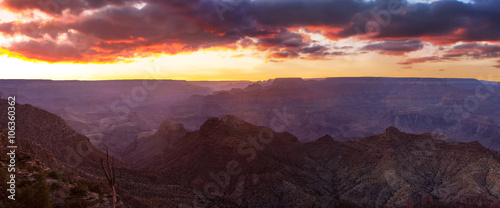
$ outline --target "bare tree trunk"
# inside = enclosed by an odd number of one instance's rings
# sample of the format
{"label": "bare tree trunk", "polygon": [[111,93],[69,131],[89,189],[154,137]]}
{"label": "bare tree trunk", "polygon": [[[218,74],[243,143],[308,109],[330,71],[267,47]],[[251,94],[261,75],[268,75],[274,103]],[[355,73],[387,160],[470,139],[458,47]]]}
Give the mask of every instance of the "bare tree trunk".
{"label": "bare tree trunk", "polygon": [[115,184],[115,174],[114,159],[112,156],[112,165],[110,165],[109,160],[109,154],[107,149],[106,154],[106,167],[104,164],[103,158],[101,158],[101,168],[102,168],[104,172],[109,185],[112,191],[112,208],[115,208],[116,204],[116,191],[114,186]]}
{"label": "bare tree trunk", "polygon": [[116,193],[114,185],[112,188],[112,196],[113,194],[112,201],[112,207],[115,208],[116,204]]}

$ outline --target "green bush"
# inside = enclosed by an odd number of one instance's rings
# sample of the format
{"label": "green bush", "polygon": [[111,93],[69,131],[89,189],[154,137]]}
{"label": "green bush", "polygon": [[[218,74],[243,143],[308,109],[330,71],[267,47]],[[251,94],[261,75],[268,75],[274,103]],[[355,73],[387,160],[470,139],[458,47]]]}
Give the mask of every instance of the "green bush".
{"label": "green bush", "polygon": [[40,182],[46,183],[46,181],[45,180],[47,175],[46,172],[42,171],[41,172],[37,172],[39,173],[34,175],[34,176],[37,183],[42,183]]}
{"label": "green bush", "polygon": [[36,165],[32,165],[30,166],[29,166],[26,168],[28,172],[33,173],[34,171],[38,172],[42,172],[43,170],[40,166]]}
{"label": "green bush", "polygon": [[50,188],[48,184],[46,183],[44,174],[40,174],[36,176],[36,182],[32,185],[26,185],[19,188],[18,192],[19,194],[16,200],[18,204],[17,208],[18,207],[24,207],[29,208],[33,207],[46,208],[52,208],[51,203],[51,197]]}
{"label": "green bush", "polygon": [[0,161],[6,164],[10,162],[9,161],[8,157],[4,156],[5,155],[0,154]]}
{"label": "green bush", "polygon": [[78,197],[82,197],[87,195],[88,193],[88,187],[85,185],[87,184],[77,183],[75,186],[70,189],[70,192],[72,196]]}
{"label": "green bush", "polygon": [[3,181],[8,181],[9,178],[10,180],[10,173],[6,170],[8,169],[0,168],[0,179],[3,183]]}
{"label": "green bush", "polygon": [[63,186],[59,183],[55,182],[56,183],[52,183],[50,186],[50,190],[58,190]]}
{"label": "green bush", "polygon": [[88,184],[89,191],[94,192],[99,194],[103,194],[103,189],[102,191],[101,185],[95,183],[92,183]]}
{"label": "green bush", "polygon": [[87,186],[88,190],[88,191],[100,194],[102,194],[104,193],[101,187],[104,186],[103,184],[96,182],[88,180],[82,179],[81,179],[76,182],[78,184]]}
{"label": "green bush", "polygon": [[77,200],[72,200],[72,201],[68,203],[68,207],[75,208],[83,208],[87,207],[87,202],[85,200],[81,199],[75,199]]}
{"label": "green bush", "polygon": [[50,178],[57,179],[55,180],[60,180],[66,182],[68,182],[68,180],[66,176],[65,177],[65,173],[56,169],[54,169],[50,171],[47,176]]}
{"label": "green bush", "polygon": [[0,191],[0,197],[2,201],[0,201],[0,207],[5,207],[3,206],[2,205],[3,201],[7,201],[7,197],[9,193],[6,191],[9,187],[9,186],[6,182],[10,180],[10,175],[7,169],[1,168],[0,169],[0,181],[2,182],[0,185],[0,189],[1,187],[2,191]]}

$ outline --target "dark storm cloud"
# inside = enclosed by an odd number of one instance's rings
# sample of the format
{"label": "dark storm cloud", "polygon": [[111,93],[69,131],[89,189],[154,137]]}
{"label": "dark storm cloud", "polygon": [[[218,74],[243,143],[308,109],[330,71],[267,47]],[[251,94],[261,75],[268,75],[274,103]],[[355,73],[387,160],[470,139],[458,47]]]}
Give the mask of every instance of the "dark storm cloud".
{"label": "dark storm cloud", "polygon": [[[17,11],[38,8],[58,18],[65,9],[77,17],[74,21],[66,22],[56,19],[48,23],[33,23],[28,27],[23,23],[4,23],[0,25],[0,32],[9,35],[20,33],[32,37],[39,45],[44,43],[43,37],[47,35],[54,39],[63,34],[67,34],[82,57],[91,54],[112,53],[116,56],[133,54],[132,51],[143,49],[152,52],[172,52],[191,51],[214,46],[224,47],[249,37],[258,39],[255,45],[266,48],[277,57],[299,57],[294,54],[328,54],[323,46],[313,45],[301,34],[294,32],[293,28],[315,27],[331,39],[339,39],[358,35],[365,30],[368,22],[378,22],[380,29],[379,33],[366,38],[383,41],[368,45],[362,49],[376,51],[385,54],[400,54],[421,49],[423,40],[442,44],[446,43],[500,40],[500,3],[496,1],[487,1],[480,3],[470,4],[449,0],[436,1],[430,4],[408,4],[404,1],[392,0],[379,0],[367,2],[359,0],[236,0],[232,1],[214,0],[74,0],[45,0],[56,4],[39,4],[39,0],[5,0],[2,5]],[[21,42],[10,50],[29,49],[18,46],[34,42]],[[140,2],[147,3],[143,9],[136,9],[133,5]],[[167,50],[159,45],[180,44]],[[84,15],[83,11],[93,11]],[[220,5],[225,5],[221,11]]]}
{"label": "dark storm cloud", "polygon": [[420,40],[416,39],[412,39],[410,40],[387,40],[380,42],[367,45],[362,48],[362,50],[378,51],[379,52],[383,54],[398,55],[402,55],[408,52],[419,50],[423,48],[423,44]]}
{"label": "dark storm cloud", "polygon": [[[8,49],[24,54],[28,57],[35,57],[50,61],[57,60],[47,58],[47,54],[60,58],[67,57],[50,50],[58,50],[59,48],[53,46],[54,40],[49,45],[47,41],[41,38],[46,34],[55,39],[61,34],[67,34],[69,40],[76,45],[78,56],[69,56],[80,59],[75,61],[93,60],[85,57],[95,53],[95,60],[102,60],[102,56],[111,56],[134,57],[134,51],[140,51],[144,53],[177,53],[183,51],[193,51],[198,49],[234,43],[239,37],[229,36],[223,33],[217,33],[209,28],[205,28],[183,14],[175,8],[163,8],[156,5],[149,5],[140,10],[132,6],[112,7],[98,11],[90,15],[86,15],[71,23],[65,23],[54,21],[47,23],[30,22],[22,24],[18,23],[2,24],[0,30],[3,34],[12,35],[17,32],[36,39],[28,42],[17,42]],[[38,46],[47,46],[48,53],[38,50]],[[14,24],[19,31],[12,30]],[[181,45],[175,47],[171,44]]]}
{"label": "dark storm cloud", "polygon": [[330,26],[344,26],[350,22],[353,15],[366,9],[370,6],[361,1],[347,0],[337,0],[333,1],[317,0],[302,0],[272,1],[256,1],[249,5],[249,14],[255,18],[255,20],[262,24],[266,25],[286,27],[295,26],[327,25]]}
{"label": "dark storm cloud", "polygon": [[14,23],[10,22],[8,23],[1,23],[0,26],[0,32],[10,34],[14,32],[13,27]]}
{"label": "dark storm cloud", "polygon": [[271,58],[285,58],[298,57],[298,54],[296,52],[290,51],[292,52],[281,52],[273,53],[271,56]]}
{"label": "dark storm cloud", "polygon": [[439,56],[433,56],[417,58],[408,58],[398,64],[407,65],[416,63],[437,62],[448,60],[476,59],[496,58],[500,57],[500,46],[492,44],[484,43],[465,43],[458,45],[454,46],[449,49],[445,50],[443,55]]}
{"label": "dark storm cloud", "polygon": [[283,29],[282,29],[270,37],[264,38],[259,38],[256,44],[261,51],[266,51],[270,53],[269,58],[274,59],[293,58],[297,58],[299,57],[309,59],[325,59],[325,56],[330,55],[335,55],[326,51],[330,48],[320,45],[316,43],[313,44],[310,39],[305,37],[305,35]]}
{"label": "dark storm cloud", "polygon": [[324,51],[326,48],[327,47],[323,46],[317,45],[319,46],[305,47],[300,50],[303,53],[316,53]]}
{"label": "dark storm cloud", "polygon": [[464,44],[458,45],[447,51],[447,53],[443,56],[448,57],[469,57],[477,59],[486,58],[495,58],[500,57],[500,46],[486,43],[466,43]]}
{"label": "dark storm cloud", "polygon": [[50,61],[68,61],[77,60],[81,58],[80,53],[76,49],[76,48],[70,45],[66,44],[57,44],[51,41],[43,41],[39,42],[31,40],[30,41],[14,43],[11,48],[13,50],[20,53],[24,54],[27,58],[36,59],[40,59]]}
{"label": "dark storm cloud", "polygon": [[337,34],[340,36],[346,37],[358,34],[359,31],[366,32],[366,26],[369,21],[375,21],[381,30],[371,38],[424,38],[437,43],[450,43],[460,41],[491,41],[500,40],[500,1],[490,1],[482,3],[472,4],[467,4],[462,2],[446,0],[447,1],[437,1],[430,4],[411,4],[407,5],[401,14],[394,14],[375,9],[373,10],[364,12],[354,19],[354,25]]}
{"label": "dark storm cloud", "polygon": [[3,5],[10,9],[17,10],[38,9],[52,15],[59,15],[62,11],[67,10],[74,14],[79,14],[83,11],[90,9],[95,9],[102,8],[109,5],[112,6],[120,6],[125,4],[128,2],[141,2],[138,0],[4,0]]}
{"label": "dark storm cloud", "polygon": [[281,47],[279,48],[285,47],[296,48],[306,46],[309,44],[304,42],[304,37],[300,34],[292,32],[282,29],[281,31],[272,37],[268,38],[260,38],[258,44],[264,47]]}

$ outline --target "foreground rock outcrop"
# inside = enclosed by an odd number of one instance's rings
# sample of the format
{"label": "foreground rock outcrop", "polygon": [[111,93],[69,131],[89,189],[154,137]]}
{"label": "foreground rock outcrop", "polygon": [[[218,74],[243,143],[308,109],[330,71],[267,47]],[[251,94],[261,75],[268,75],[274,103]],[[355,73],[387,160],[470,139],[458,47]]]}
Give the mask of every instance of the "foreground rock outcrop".
{"label": "foreground rock outcrop", "polygon": [[165,183],[173,183],[192,188],[193,194],[184,202],[186,205],[211,207],[216,205],[221,206],[265,207],[327,207],[342,206],[367,207],[417,207],[436,206],[467,207],[494,207],[500,205],[500,153],[484,148],[477,142],[451,144],[437,138],[430,133],[416,134],[403,133],[394,127],[388,127],[384,133],[361,139],[342,142],[326,136],[307,143],[300,143],[296,137],[288,133],[277,133],[265,127],[255,126],[233,116],[226,116],[220,119],[214,117],[206,121],[198,131],[192,132],[179,139],[182,143],[177,149],[163,152],[155,167]]}
{"label": "foreground rock outcrop", "polygon": [[[253,125],[234,116],[228,115],[221,118],[209,118],[197,131],[187,131],[181,124],[165,121],[157,131],[138,140],[124,156],[129,164],[137,165],[147,161],[147,166],[136,168],[127,167],[125,162],[117,161],[117,187],[118,196],[126,207],[238,207],[440,207],[500,207],[500,153],[487,149],[477,142],[459,143],[442,140],[443,136],[428,133],[418,134],[405,133],[394,127],[388,127],[383,133],[357,140],[339,141],[327,134],[304,144],[288,132],[276,132],[267,127]],[[19,113],[19,129],[17,144],[25,156],[19,159],[21,187],[32,187],[24,193],[40,189],[44,195],[52,199],[49,203],[56,207],[78,206],[105,207],[109,206],[108,191],[95,189],[95,185],[105,181],[97,164],[104,153],[89,145],[90,154],[80,151],[90,144],[88,138],[75,132],[59,117],[29,105],[15,105]],[[66,147],[74,148],[83,161],[77,165],[67,158]],[[0,127],[5,125],[5,118],[0,118]],[[34,203],[47,205],[47,201],[40,200]],[[5,166],[6,158],[0,158],[1,165]],[[59,168],[67,173],[53,172]],[[4,128],[2,140],[6,140]]]}

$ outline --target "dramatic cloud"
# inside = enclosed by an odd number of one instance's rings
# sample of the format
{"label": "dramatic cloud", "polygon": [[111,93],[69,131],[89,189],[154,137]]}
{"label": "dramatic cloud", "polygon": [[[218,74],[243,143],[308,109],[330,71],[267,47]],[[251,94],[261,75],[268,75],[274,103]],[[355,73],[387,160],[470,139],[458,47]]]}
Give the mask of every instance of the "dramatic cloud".
{"label": "dramatic cloud", "polygon": [[455,46],[451,49],[447,51],[444,57],[452,58],[459,57],[469,57],[477,59],[486,58],[496,58],[500,57],[500,46],[486,43],[480,44],[482,43],[465,43],[467,44],[463,44]]}
{"label": "dramatic cloud", "polygon": [[314,46],[312,47],[306,47],[301,49],[300,51],[303,53],[315,53],[322,52],[327,48],[323,46]]}
{"label": "dramatic cloud", "polygon": [[497,64],[498,62],[499,64],[492,66],[499,69],[500,69],[500,60],[497,60]]}
{"label": "dramatic cloud", "polygon": [[60,15],[64,10],[68,10],[74,14],[79,14],[86,10],[97,9],[102,8],[108,6],[119,6],[124,5],[128,2],[140,2],[136,0],[4,0],[2,5],[12,10],[20,10],[39,9],[49,14],[54,15]]}
{"label": "dramatic cloud", "polygon": [[262,24],[270,26],[288,27],[305,26],[316,26],[327,25],[331,27],[340,26],[344,26],[350,23],[354,15],[368,9],[373,5],[362,3],[361,1],[347,0],[328,1],[316,0],[301,0],[279,1],[270,0],[272,1],[255,1],[249,4],[249,14],[255,18],[255,20]]}
{"label": "dramatic cloud", "polygon": [[460,60],[469,58],[474,59],[479,59],[496,58],[500,57],[500,46],[486,43],[466,43],[464,44],[456,45],[444,51],[444,53],[440,56],[434,56],[415,58],[409,58],[398,64],[409,65],[415,63],[434,62],[438,62],[448,60]]}
{"label": "dramatic cloud", "polygon": [[423,48],[423,44],[420,40],[414,39],[410,40],[388,40],[377,43],[367,45],[362,48],[362,50],[365,50],[378,51],[383,54],[398,55],[402,55],[405,53],[422,49]]}
{"label": "dramatic cloud", "polygon": [[[433,61],[463,57],[488,58],[498,57],[498,50],[475,41],[487,41],[492,43],[500,40],[500,1],[486,1],[475,3],[464,3],[459,1],[447,0],[436,1],[428,4],[413,4],[397,0],[360,1],[356,0],[254,0],[229,1],[217,0],[24,0],[4,0],[1,6],[10,10],[22,13],[39,10],[44,12],[48,17],[26,21],[0,22],[0,32],[6,37],[24,36],[30,39],[11,38],[16,41],[1,46],[11,51],[20,53],[26,56],[48,61],[67,61],[71,59],[78,61],[113,61],[113,57],[130,58],[158,53],[174,53],[195,51],[212,47],[226,47],[235,48],[238,43],[242,47],[255,47],[271,58],[296,58],[330,56],[349,53],[344,50],[330,51],[334,49],[321,43],[311,41],[311,37],[299,32],[298,29],[319,31],[319,34],[333,41],[354,37],[373,41],[368,45],[362,47],[359,53],[371,51],[389,55],[402,55],[412,51],[422,50],[424,41],[446,46],[461,41],[465,43],[461,48],[457,46]],[[66,50],[66,54],[47,50]],[[412,61],[424,61],[429,56]],[[43,46],[47,48],[45,52],[38,49]]]}
{"label": "dramatic cloud", "polygon": [[1,33],[5,33],[9,34],[14,32],[13,29],[13,23],[11,22],[7,23],[4,23],[0,24],[0,31]]}
{"label": "dramatic cloud", "polygon": [[354,21],[354,25],[339,33],[340,36],[346,37],[358,34],[360,32],[368,32],[365,28],[372,28],[369,26],[375,25],[375,33],[371,35],[371,38],[424,38],[429,41],[437,43],[451,43],[459,41],[493,41],[500,40],[500,23],[498,20],[500,17],[500,1],[488,1],[483,3],[471,4],[455,1],[436,1],[430,4],[408,4],[401,13],[394,12],[389,9],[387,10],[374,8],[359,15]]}
{"label": "dramatic cloud", "polygon": [[54,61],[67,61],[78,60],[82,57],[78,52],[73,46],[65,44],[57,44],[53,42],[49,41],[35,42],[37,41],[28,41],[22,42],[14,43],[11,48],[13,50],[23,54],[28,58],[41,60]]}
{"label": "dramatic cloud", "polygon": [[296,48],[308,45],[308,44],[304,42],[304,38],[303,35],[296,33],[284,30],[282,30],[282,31],[271,38],[263,38],[259,39],[259,43],[257,43],[265,48],[272,47],[278,47],[283,48],[281,47],[292,48]]}
{"label": "dramatic cloud", "polygon": [[404,65],[410,65],[416,63],[436,62],[438,62],[443,61],[441,60],[443,59],[437,56],[428,56],[428,57],[410,58],[409,58],[402,62],[399,62],[399,64]]}

